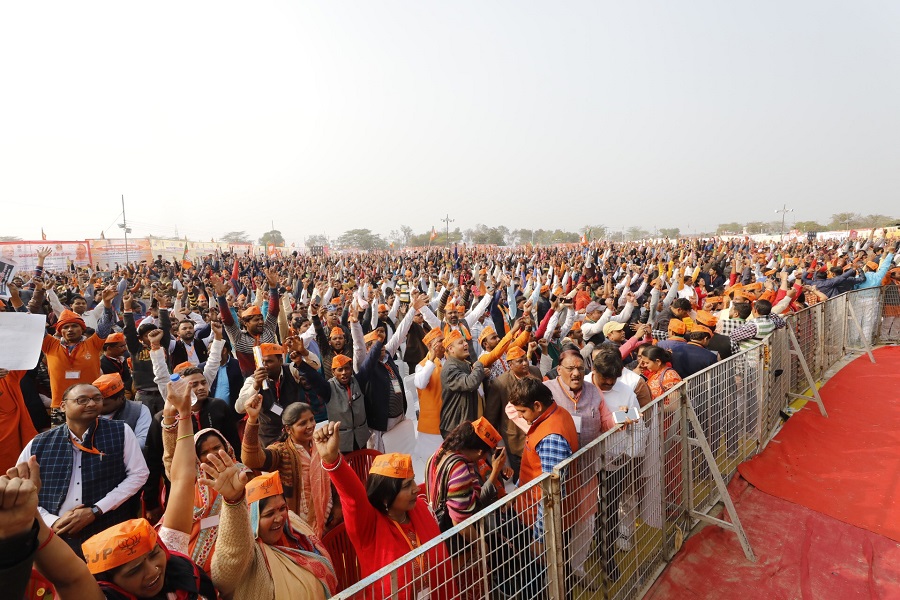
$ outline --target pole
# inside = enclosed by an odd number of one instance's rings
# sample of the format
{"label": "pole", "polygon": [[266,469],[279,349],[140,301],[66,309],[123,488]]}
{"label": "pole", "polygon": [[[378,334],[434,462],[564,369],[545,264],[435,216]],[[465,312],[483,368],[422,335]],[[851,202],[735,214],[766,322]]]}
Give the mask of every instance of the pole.
{"label": "pole", "polygon": [[451,222],[455,222],[455,219],[451,219],[449,218],[449,214],[447,214],[445,218],[441,220],[445,222],[446,226],[447,245],[449,249],[450,244],[449,231],[449,225]]}
{"label": "pole", "polygon": [[125,213],[124,194],[121,197],[122,206],[123,226],[125,241],[126,265],[130,262],[128,246],[128,236],[127,238],[128,231],[127,222]]}
{"label": "pole", "polygon": [[793,209],[787,209],[786,204],[784,204],[782,209],[774,211],[777,213],[781,213],[782,217],[781,228],[780,239],[783,243],[783,236],[785,225],[785,220],[787,212],[793,212]]}

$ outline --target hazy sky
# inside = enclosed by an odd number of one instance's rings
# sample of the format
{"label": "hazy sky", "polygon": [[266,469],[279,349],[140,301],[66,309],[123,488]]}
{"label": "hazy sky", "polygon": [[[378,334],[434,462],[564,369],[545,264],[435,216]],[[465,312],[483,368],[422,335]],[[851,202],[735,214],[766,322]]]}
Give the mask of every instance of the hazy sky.
{"label": "hazy sky", "polygon": [[199,240],[242,229],[255,238],[275,224],[291,243],[322,231],[333,237],[347,229],[366,227],[385,234],[405,223],[419,231],[439,227],[446,212],[463,229],[479,224],[574,229],[584,225],[666,227],[702,232],[724,221],[777,220],[776,209],[786,202],[797,220],[824,219],[841,210],[900,214],[900,1],[604,2],[455,1],[190,2],[2,2],[0,10],[0,195],[5,212],[0,234],[39,240],[41,226],[52,240],[116,235],[122,193],[137,235],[186,235]]}

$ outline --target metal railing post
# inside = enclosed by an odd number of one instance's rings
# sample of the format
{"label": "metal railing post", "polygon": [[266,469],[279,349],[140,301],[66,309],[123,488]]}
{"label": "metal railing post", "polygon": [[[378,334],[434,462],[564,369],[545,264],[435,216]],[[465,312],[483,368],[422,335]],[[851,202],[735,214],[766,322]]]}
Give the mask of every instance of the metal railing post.
{"label": "metal railing post", "polygon": [[565,548],[563,539],[562,506],[560,477],[554,473],[549,476],[542,484],[542,494],[545,543],[547,567],[547,583],[551,600],[563,600],[567,598],[565,586],[566,582],[565,573]]}
{"label": "metal railing post", "polygon": [[828,418],[828,415],[821,397],[818,391],[817,383],[810,370],[803,353],[793,328],[789,326],[788,331],[793,348],[790,352],[796,356],[804,374],[812,394],[812,398],[799,394],[789,393],[790,396],[807,400],[813,400],[818,404],[821,415]]}
{"label": "metal railing post", "polygon": [[868,356],[871,362],[874,364],[876,363],[868,340],[866,338],[865,332],[857,316],[852,302],[848,302],[849,313],[851,320],[859,332],[860,336],[865,352]]}

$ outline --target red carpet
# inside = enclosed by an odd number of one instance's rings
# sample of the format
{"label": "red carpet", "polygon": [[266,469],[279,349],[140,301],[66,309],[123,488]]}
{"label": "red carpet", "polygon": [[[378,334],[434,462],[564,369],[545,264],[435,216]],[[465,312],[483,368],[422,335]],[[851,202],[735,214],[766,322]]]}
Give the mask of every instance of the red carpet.
{"label": "red carpet", "polygon": [[874,351],[877,364],[872,364],[866,356],[858,358],[842,369],[819,390],[830,418],[822,418],[815,403],[808,403],[805,408],[793,416],[761,455],[739,466],[740,475],[764,492],[900,542],[900,347],[884,347]]}
{"label": "red carpet", "polygon": [[754,489],[738,476],[732,482],[730,490],[742,523],[757,557],[756,563],[747,561],[734,534],[713,526],[707,526],[689,540],[644,598],[651,600],[758,598],[769,600],[838,600],[851,599],[886,600],[900,598],[900,545],[888,539]]}

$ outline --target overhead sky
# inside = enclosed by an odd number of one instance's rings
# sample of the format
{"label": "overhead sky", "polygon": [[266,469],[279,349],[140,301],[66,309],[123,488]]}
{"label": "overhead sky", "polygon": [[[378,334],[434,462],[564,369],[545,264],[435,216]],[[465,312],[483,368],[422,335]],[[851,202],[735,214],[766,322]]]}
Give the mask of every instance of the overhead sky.
{"label": "overhead sky", "polygon": [[274,224],[291,243],[317,232],[335,236],[350,228],[369,228],[384,235],[406,223],[418,232],[442,227],[448,212],[454,227],[494,226],[577,229],[583,225],[675,227],[694,232],[714,229],[719,222],[776,221],[775,210],[787,203],[791,220],[825,220],[838,211],[900,213],[900,1],[757,0],[753,2],[691,1],[326,1],[192,2],[3,2],[0,7],[0,194],[4,213],[0,234],[38,240],[42,226],[52,240],[118,235],[122,193],[135,235],[180,235],[203,240],[242,229],[255,239]]}

